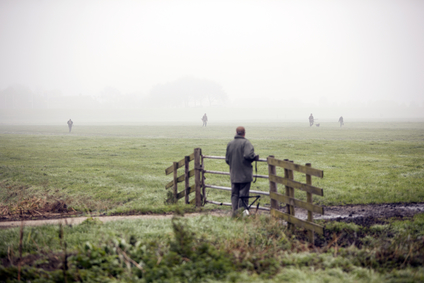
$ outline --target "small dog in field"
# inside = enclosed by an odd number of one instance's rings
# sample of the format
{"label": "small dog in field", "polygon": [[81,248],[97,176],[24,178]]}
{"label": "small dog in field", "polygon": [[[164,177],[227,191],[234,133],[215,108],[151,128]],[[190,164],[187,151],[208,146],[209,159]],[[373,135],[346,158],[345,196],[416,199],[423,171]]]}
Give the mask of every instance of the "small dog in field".
{"label": "small dog in field", "polygon": [[315,125],[317,126],[315,127],[320,127],[320,123],[319,123]]}

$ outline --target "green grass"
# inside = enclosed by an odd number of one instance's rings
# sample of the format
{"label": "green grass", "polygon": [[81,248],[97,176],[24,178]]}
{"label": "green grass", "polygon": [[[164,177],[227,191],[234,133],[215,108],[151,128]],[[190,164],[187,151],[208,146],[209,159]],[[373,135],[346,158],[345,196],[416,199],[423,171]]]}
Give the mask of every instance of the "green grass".
{"label": "green grass", "polygon": [[[424,223],[424,214],[420,214],[407,221],[395,221],[387,225],[377,225],[367,228],[345,223],[329,223],[326,233],[337,236],[340,240],[318,248],[313,248],[303,241],[304,231],[292,234],[280,221],[264,216],[237,219],[207,215],[188,218],[176,218],[172,221],[166,220],[126,220],[103,223],[92,220],[77,226],[63,226],[63,236],[62,245],[59,236],[61,230],[60,226],[25,227],[23,235],[23,258],[35,253],[38,259],[22,269],[22,278],[34,282],[64,282],[61,267],[65,241],[67,245],[68,261],[68,283],[79,279],[86,281],[153,282],[328,282],[421,282],[424,278],[424,263],[422,242]],[[0,231],[0,257],[7,261],[9,257],[17,256],[19,245],[19,227]],[[18,271],[16,266],[5,267],[0,265],[0,282],[4,282],[6,278],[16,280]],[[128,267],[118,248],[145,269],[143,273],[132,264]],[[58,263],[58,267],[49,273],[40,271],[42,264],[50,261]],[[348,239],[354,239],[361,244],[350,243]]]}
{"label": "green grass", "polygon": [[[76,209],[82,211],[98,211],[112,213],[129,213],[166,212],[174,210],[173,206],[164,205],[166,194],[165,185],[171,180],[172,175],[165,176],[165,168],[189,154],[197,147],[202,148],[203,154],[224,156],[226,145],[233,137],[235,125],[221,124],[205,128],[187,125],[93,126],[76,126],[71,134],[67,134],[67,127],[51,126],[16,126],[0,125],[0,199],[2,204],[8,204],[32,195],[51,198],[60,198]],[[271,154],[280,159],[289,159],[300,164],[311,163],[314,168],[324,170],[324,179],[313,178],[313,185],[324,188],[324,197],[314,197],[314,202],[325,205],[403,202],[422,202],[424,198],[424,123],[353,123],[341,129],[336,124],[318,128],[296,123],[280,124],[246,124],[247,135],[262,158]],[[227,171],[229,167],[221,160],[205,159],[205,167],[209,170]],[[229,192],[207,189],[208,199],[229,202]],[[230,186],[228,176],[207,175],[206,184]],[[257,183],[252,184],[252,189],[268,191],[268,180],[258,179]],[[267,175],[267,166],[263,163],[258,163],[259,174]],[[304,181],[305,175],[295,174],[295,179]],[[296,198],[305,199],[304,193],[297,192]],[[269,203],[264,197],[260,204]],[[207,204],[206,209],[218,208]]]}
{"label": "green grass", "polygon": [[[326,225],[326,232],[340,238],[337,242],[319,249],[308,247],[303,231],[292,234],[278,221],[266,216],[235,219],[206,215],[173,222],[168,220],[127,220],[103,223],[91,220],[76,226],[62,226],[69,256],[68,282],[82,278],[86,281],[117,282],[189,282],[237,282],[420,282],[424,281],[423,234],[424,213],[406,221],[396,221],[388,225],[375,225],[367,228],[351,224],[331,222]],[[14,126],[0,125],[0,205],[14,204],[17,200],[36,196],[50,199],[59,198],[80,211],[95,211],[113,213],[139,213],[193,210],[192,206],[164,204],[166,196],[165,184],[171,180],[171,175],[166,176],[164,170],[174,161],[178,161],[198,147],[202,148],[203,154],[224,156],[227,142],[231,140],[236,126],[221,124],[204,128],[187,125],[93,126],[75,126],[72,134],[67,134],[67,126]],[[323,205],[398,202],[422,202],[424,198],[424,123],[354,123],[340,129],[336,124],[325,127],[311,128],[302,124],[246,124],[247,135],[262,158],[271,154],[280,159],[290,159],[299,164],[312,163],[313,167],[324,170],[324,179],[313,178],[313,184],[324,189],[324,197],[315,197],[314,201]],[[23,256],[36,255],[41,257],[31,266],[24,266],[21,273],[24,280],[35,282],[64,282],[60,261],[64,247],[59,238],[60,227],[47,225],[39,227],[25,227],[23,235]],[[0,259],[17,256],[19,247],[19,228],[0,230]],[[0,282],[17,282],[17,265],[6,268],[0,264]],[[146,272],[142,275],[134,265],[127,266],[117,246],[137,262],[143,262]],[[207,159],[205,163],[206,169],[224,171],[229,170],[223,161]],[[208,189],[208,199],[229,202],[229,193]],[[207,175],[206,183],[229,186],[229,177]],[[42,272],[37,268],[50,261],[60,264],[53,271]],[[259,179],[251,189],[268,190],[267,180]],[[259,174],[267,174],[266,165],[259,163]],[[296,180],[304,180],[305,176],[295,173]],[[304,195],[298,191],[296,197],[305,199]],[[218,208],[207,204],[206,209]],[[264,198],[260,205],[270,201]]]}

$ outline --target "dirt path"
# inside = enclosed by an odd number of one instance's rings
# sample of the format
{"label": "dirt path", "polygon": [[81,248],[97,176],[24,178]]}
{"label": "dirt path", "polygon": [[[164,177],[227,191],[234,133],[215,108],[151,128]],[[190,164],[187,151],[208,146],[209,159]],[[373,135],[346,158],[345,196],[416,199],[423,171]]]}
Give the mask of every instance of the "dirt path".
{"label": "dirt path", "polygon": [[[418,213],[424,213],[424,203],[395,203],[391,204],[352,205],[338,206],[334,206],[324,207],[325,215],[314,214],[314,219],[321,219],[350,222],[362,225],[371,225],[375,223],[381,223],[381,221],[391,218],[395,218],[399,219],[412,217]],[[72,225],[78,225],[88,218],[86,217],[70,217],[66,218],[49,219],[33,220],[24,220],[24,226],[57,225],[61,223]],[[125,216],[95,216],[103,222],[122,220],[145,219],[171,219],[174,215],[129,215]],[[18,227],[21,225],[21,221],[0,221],[0,229]],[[303,219],[307,219],[307,212],[296,208],[296,217]],[[229,216],[229,211],[221,210],[207,213],[217,216]],[[183,215],[186,217],[192,217],[202,215],[202,213],[192,213]]]}
{"label": "dirt path", "polygon": [[[53,225],[57,225],[61,223],[69,225],[76,225],[80,224],[89,217],[68,217],[66,218],[47,219],[33,220],[23,220],[25,226],[30,226]],[[171,219],[174,215],[126,215],[122,216],[92,216],[104,222],[122,220],[148,219]],[[0,224],[0,229],[11,228],[16,227],[20,227],[22,221],[2,221]],[[198,216],[203,214],[201,213],[191,213],[189,214],[185,214],[184,217],[193,217]],[[223,216],[228,215],[228,213],[220,213],[214,212],[210,215]]]}

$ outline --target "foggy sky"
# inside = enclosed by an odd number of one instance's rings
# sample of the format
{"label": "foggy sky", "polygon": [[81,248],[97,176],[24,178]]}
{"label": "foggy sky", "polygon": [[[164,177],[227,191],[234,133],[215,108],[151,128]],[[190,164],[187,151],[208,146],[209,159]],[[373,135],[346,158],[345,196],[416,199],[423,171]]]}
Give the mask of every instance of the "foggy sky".
{"label": "foggy sky", "polygon": [[148,95],[154,85],[171,82],[186,76],[215,81],[221,85],[231,100],[289,100],[343,102],[354,100],[368,101],[385,99],[408,103],[424,101],[424,1],[417,0],[347,1],[233,1],[161,1],[44,1],[1,0],[0,5],[0,90],[14,84],[24,84],[35,90],[60,89],[64,95],[96,95],[106,87],[114,87],[122,93],[138,92]]}

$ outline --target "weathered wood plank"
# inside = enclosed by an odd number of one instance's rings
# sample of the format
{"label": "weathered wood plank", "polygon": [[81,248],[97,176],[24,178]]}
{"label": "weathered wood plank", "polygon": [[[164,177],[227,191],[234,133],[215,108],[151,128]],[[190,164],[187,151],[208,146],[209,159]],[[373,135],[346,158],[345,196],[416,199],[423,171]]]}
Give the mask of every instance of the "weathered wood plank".
{"label": "weathered wood plank", "polygon": [[[177,195],[177,199],[180,199],[186,196],[186,190],[184,190],[180,192]],[[188,192],[188,194],[189,194],[195,191],[195,185],[190,186],[187,190]]]}
{"label": "weathered wood plank", "polygon": [[[289,176],[289,170],[285,168],[283,168],[284,170],[284,178],[286,179],[290,179]],[[290,197],[290,192],[291,194],[290,187],[286,186],[285,186],[285,195],[288,197]],[[290,205],[286,204],[286,211],[289,215],[290,213]],[[289,223],[288,227],[291,228],[293,227],[290,227],[292,224]],[[290,161],[287,159],[285,159],[285,161]]]}
{"label": "weathered wood plank", "polygon": [[[185,174],[182,175],[177,178],[177,182],[180,183],[184,181],[185,179]],[[189,177],[191,177],[195,175],[195,170],[193,169],[189,171]],[[173,181],[172,181],[168,183],[165,187],[167,189],[173,186]]]}
{"label": "weathered wood plank", "polygon": [[201,165],[202,169],[201,174],[201,186],[202,202],[202,206],[205,206],[206,199],[207,195],[206,197],[205,179],[206,179],[204,171],[205,167],[204,160],[201,154]]}
{"label": "weathered wood plank", "polygon": [[295,198],[291,198],[285,195],[275,192],[270,192],[270,195],[271,199],[274,199],[282,203],[288,204],[294,206],[306,209],[306,210],[321,214],[324,214],[324,208],[320,206],[309,203]]}
{"label": "weathered wood plank", "polygon": [[173,192],[175,200],[178,192],[178,184],[177,177],[178,179],[177,172],[178,174],[177,169],[178,164],[179,163],[175,162],[172,164],[174,165],[173,178],[173,183],[174,181],[173,188]]}
{"label": "weathered wood plank", "polygon": [[[295,192],[293,187],[286,187],[286,193],[288,190],[288,194],[286,194],[288,197],[293,198],[295,197]],[[288,214],[292,217],[295,217],[295,206],[291,205],[288,205],[289,210]],[[290,181],[294,180],[294,171],[292,170],[287,169],[288,176],[287,179],[292,180]],[[294,232],[295,229],[294,224],[290,224],[289,222],[289,228]],[[294,162],[290,160],[286,160],[289,162],[293,164],[294,164]]]}
{"label": "weathered wood plank", "polygon": [[190,159],[189,161],[189,156],[185,156],[184,174],[185,180],[184,179],[185,185],[185,203],[188,204],[189,202],[189,196],[188,196],[190,192],[189,177],[190,179],[189,172],[189,165]]}
{"label": "weathered wood plank", "polygon": [[302,165],[297,164],[293,163],[290,162],[268,157],[268,164],[281,167],[286,169],[295,171],[314,176],[321,178],[323,178],[324,174],[325,173],[321,170],[320,170]]}
{"label": "weathered wood plank", "polygon": [[269,175],[269,180],[287,186],[301,190],[307,192],[321,196],[323,196],[323,189],[310,185],[302,183],[292,180],[282,177],[273,175]]}
{"label": "weathered wood plank", "polygon": [[195,203],[196,207],[201,207],[202,203],[201,188],[202,183],[201,178],[201,172],[203,169],[201,165],[201,157],[202,153],[201,148],[195,148],[194,151],[194,160],[195,180],[195,191],[196,189],[195,198]]}
{"label": "weathered wood plank", "polygon": [[165,189],[168,189],[173,186],[174,182],[172,181],[170,181],[167,185],[166,183]]}
{"label": "weathered wood plank", "polygon": [[[273,193],[277,192],[277,183],[273,182],[274,181],[269,181],[269,187],[270,197]],[[276,175],[276,168],[274,165],[268,164],[268,171],[269,175]],[[277,209],[279,206],[279,204],[277,198],[271,198],[271,208]],[[268,157],[272,158],[275,157],[271,155]]]}
{"label": "weathered wood plank", "polygon": [[[171,166],[165,169],[165,171],[166,175],[167,175],[173,172],[174,171],[173,166],[172,164]],[[181,159],[183,160],[178,161],[178,168],[180,168],[184,166],[185,164],[185,159]],[[194,153],[193,153],[189,155],[190,159],[190,161],[194,160]]]}
{"label": "weathered wood plank", "polygon": [[[178,183],[179,182],[183,182],[185,179],[185,174],[182,175],[177,178]],[[193,169],[191,170],[190,170],[188,175],[189,177],[189,178],[195,175],[195,170]]]}
{"label": "weathered wood plank", "polygon": [[174,168],[172,164],[171,166],[165,169],[165,174],[168,175],[173,172],[174,169],[172,168]]}
{"label": "weathered wood plank", "polygon": [[305,221],[297,218],[290,215],[274,209],[271,209],[271,215],[278,218],[282,219],[299,227],[302,227],[306,229],[311,230],[319,234],[324,234],[324,227],[317,224]]}
{"label": "weathered wood plank", "polygon": [[[312,243],[314,243],[314,232],[309,230],[308,233],[309,242]],[[308,185],[312,185],[312,176],[307,174],[306,175],[306,184]],[[311,193],[307,192],[307,202],[311,204],[313,203],[313,197]],[[309,222],[313,222],[313,215],[311,211],[308,211],[308,217],[307,219]],[[307,167],[311,167],[311,163],[306,163],[305,166]]]}

